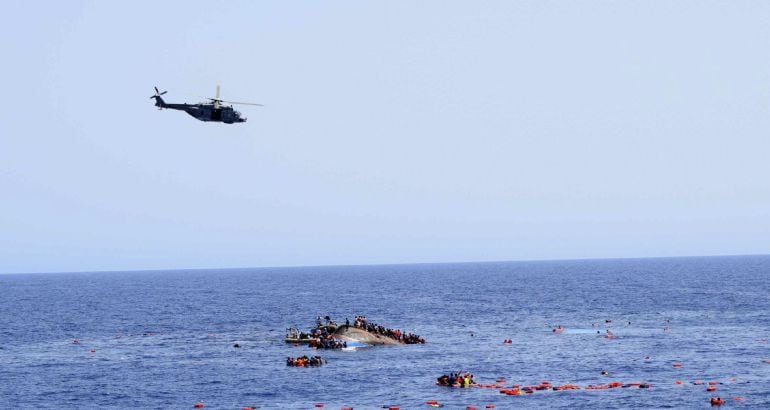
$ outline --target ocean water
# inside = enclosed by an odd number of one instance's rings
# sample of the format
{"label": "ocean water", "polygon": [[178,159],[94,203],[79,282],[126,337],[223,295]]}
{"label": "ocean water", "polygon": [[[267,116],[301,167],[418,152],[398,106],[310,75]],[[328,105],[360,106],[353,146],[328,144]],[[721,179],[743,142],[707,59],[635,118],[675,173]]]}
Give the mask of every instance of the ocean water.
{"label": "ocean water", "polygon": [[[709,397],[726,397],[726,407],[770,408],[770,327],[770,256],[562,261],[220,270],[13,275],[0,275],[0,408],[192,408],[197,401],[216,409],[266,408],[309,409],[322,402],[326,408],[428,408],[426,400],[437,400],[448,408],[494,405],[501,408],[709,408]],[[354,351],[313,351],[306,346],[293,346],[282,341],[288,326],[311,327],[316,316],[328,314],[342,322],[361,314],[376,322],[422,335],[428,344],[361,348]],[[582,386],[613,381],[651,383],[650,389],[622,388],[592,391],[538,391],[528,396],[506,396],[491,388],[453,389],[434,385],[438,375],[459,369],[473,373],[477,381],[488,384],[504,377],[505,384],[574,383]],[[320,368],[288,368],[285,357],[319,353],[329,363]],[[693,385],[694,380],[719,381],[716,392],[706,392],[705,385]],[[564,325],[567,331],[554,335],[552,325]],[[617,338],[602,337],[608,326]]]}

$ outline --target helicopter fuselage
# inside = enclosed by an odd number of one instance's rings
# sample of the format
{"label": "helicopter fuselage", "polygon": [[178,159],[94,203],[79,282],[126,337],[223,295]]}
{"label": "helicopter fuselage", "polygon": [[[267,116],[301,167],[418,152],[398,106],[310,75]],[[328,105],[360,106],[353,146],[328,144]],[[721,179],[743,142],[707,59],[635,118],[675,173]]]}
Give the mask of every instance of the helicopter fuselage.
{"label": "helicopter fuselage", "polygon": [[222,122],[228,124],[246,122],[245,118],[241,117],[241,114],[230,106],[221,106],[217,108],[214,104],[173,104],[165,103],[158,106],[161,108],[180,110],[184,111],[191,116],[201,121],[208,122]]}

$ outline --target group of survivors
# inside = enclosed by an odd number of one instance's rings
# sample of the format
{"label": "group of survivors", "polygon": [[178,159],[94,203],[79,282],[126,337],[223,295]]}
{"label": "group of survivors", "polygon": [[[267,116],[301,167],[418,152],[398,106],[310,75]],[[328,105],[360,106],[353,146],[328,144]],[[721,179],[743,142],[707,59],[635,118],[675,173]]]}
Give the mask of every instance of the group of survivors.
{"label": "group of survivors", "polygon": [[333,333],[336,328],[336,324],[329,316],[325,316],[326,322],[325,326],[321,321],[320,315],[316,320],[317,322],[316,328],[311,330],[311,339],[308,345],[312,348],[325,349],[341,349],[347,347],[347,342],[339,340],[333,338]]}
{"label": "group of survivors", "polygon": [[329,336],[311,340],[308,345],[312,348],[325,349],[338,349],[347,348],[347,342],[335,339]]}
{"label": "group of survivors", "polygon": [[[357,328],[365,330],[371,333],[385,336],[396,340],[405,344],[421,344],[425,343],[425,339],[411,332],[407,333],[402,332],[400,329],[390,329],[372,322],[369,322],[366,316],[356,316],[353,326]],[[349,321],[346,318],[346,326],[350,325]]]}
{"label": "group of survivors", "polygon": [[458,372],[456,373],[451,373],[448,375],[443,375],[437,378],[437,384],[442,386],[457,387],[469,387],[478,383],[474,379],[474,375],[467,373]]}
{"label": "group of survivors", "polygon": [[287,366],[300,367],[313,367],[320,366],[326,363],[326,360],[321,358],[320,356],[315,356],[309,357],[306,355],[296,358],[288,357],[286,362]]}

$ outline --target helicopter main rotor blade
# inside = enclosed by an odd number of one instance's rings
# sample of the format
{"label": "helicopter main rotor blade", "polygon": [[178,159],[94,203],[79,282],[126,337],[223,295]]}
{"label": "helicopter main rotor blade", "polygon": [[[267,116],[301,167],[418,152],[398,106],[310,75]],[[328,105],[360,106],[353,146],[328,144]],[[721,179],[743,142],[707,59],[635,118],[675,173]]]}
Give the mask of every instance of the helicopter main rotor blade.
{"label": "helicopter main rotor blade", "polygon": [[221,103],[237,104],[241,105],[264,106],[263,104],[244,102],[239,102],[224,100],[220,99],[220,87],[218,84],[216,87],[216,93],[215,97],[208,97],[198,96],[201,98],[205,98],[212,102],[217,110]]}
{"label": "helicopter main rotor blade", "polygon": [[223,100],[219,100],[219,101],[232,104],[246,105],[259,106],[265,106],[262,104],[254,103],[242,102],[238,102]]}

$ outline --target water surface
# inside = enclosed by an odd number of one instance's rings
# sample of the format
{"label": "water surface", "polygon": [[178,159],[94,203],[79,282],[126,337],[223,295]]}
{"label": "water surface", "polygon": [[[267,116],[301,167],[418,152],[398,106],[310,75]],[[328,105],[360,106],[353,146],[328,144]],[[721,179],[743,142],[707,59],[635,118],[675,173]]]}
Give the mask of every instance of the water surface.
{"label": "water surface", "polygon": [[[770,409],[770,353],[770,256],[484,263],[220,270],[9,275],[0,276],[0,408],[190,408],[199,400],[209,408],[313,408],[314,403],[325,403],[326,407],[378,408],[392,404],[405,408],[427,408],[425,400],[438,400],[450,408],[495,404],[499,407],[551,408],[708,407],[709,396],[744,397],[745,401],[728,401],[728,405]],[[286,326],[310,327],[315,317],[329,314],[341,321],[361,313],[376,322],[420,334],[428,340],[428,344],[359,349],[353,352],[319,351],[329,362],[321,368],[286,368],[285,357],[314,353],[305,346],[293,347],[282,342]],[[482,384],[504,377],[507,383],[534,384],[546,379],[554,383],[600,384],[613,381],[653,383],[651,389],[622,388],[597,391],[538,392],[526,397],[503,396],[494,389],[451,389],[434,386],[436,376],[458,369],[471,371]],[[696,379],[721,381],[715,394],[690,383]],[[566,332],[554,335],[549,326],[564,325]],[[616,339],[601,337],[609,326]]]}

